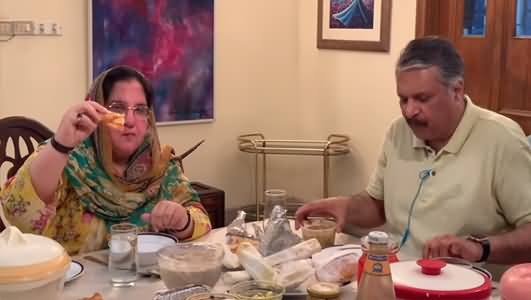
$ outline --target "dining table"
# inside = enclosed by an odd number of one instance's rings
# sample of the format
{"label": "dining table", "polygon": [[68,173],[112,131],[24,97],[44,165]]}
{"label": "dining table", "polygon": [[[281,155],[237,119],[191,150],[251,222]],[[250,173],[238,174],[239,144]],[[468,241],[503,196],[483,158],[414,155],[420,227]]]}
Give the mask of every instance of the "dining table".
{"label": "dining table", "polygon": [[[78,300],[91,296],[96,292],[100,294],[104,300],[149,300],[153,299],[156,292],[166,290],[163,282],[158,276],[139,276],[133,287],[113,287],[111,284],[111,279],[106,265],[94,258],[106,256],[107,250],[102,250],[97,252],[85,253],[72,258],[81,263],[84,268],[82,275],[78,278],[65,284],[64,291],[61,300]],[[195,241],[206,242],[213,242],[224,243],[227,227],[214,229],[206,235]],[[355,236],[343,233],[337,233],[335,243],[339,245],[348,244],[360,244],[360,238]],[[357,284],[354,282],[349,285],[342,288],[341,300],[351,300],[355,299]],[[222,293],[227,292],[230,287],[225,285],[221,277],[211,291]],[[284,298],[297,300],[298,299],[306,299],[305,295],[298,294],[285,296]],[[498,289],[494,289],[490,300],[500,300]],[[295,232],[300,234],[300,230]]]}

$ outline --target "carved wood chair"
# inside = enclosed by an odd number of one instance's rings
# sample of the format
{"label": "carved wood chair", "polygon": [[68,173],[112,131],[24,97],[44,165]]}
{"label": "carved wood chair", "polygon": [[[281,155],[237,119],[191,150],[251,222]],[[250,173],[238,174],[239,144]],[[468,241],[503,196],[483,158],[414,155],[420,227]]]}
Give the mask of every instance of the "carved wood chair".
{"label": "carved wood chair", "polygon": [[[7,169],[6,178],[0,178],[0,189],[5,180],[15,175],[18,170],[29,156],[35,150],[35,146],[49,138],[53,135],[52,131],[44,125],[37,121],[24,117],[16,116],[0,119],[0,170],[5,165],[10,164]],[[3,228],[3,225],[0,221],[0,232]]]}

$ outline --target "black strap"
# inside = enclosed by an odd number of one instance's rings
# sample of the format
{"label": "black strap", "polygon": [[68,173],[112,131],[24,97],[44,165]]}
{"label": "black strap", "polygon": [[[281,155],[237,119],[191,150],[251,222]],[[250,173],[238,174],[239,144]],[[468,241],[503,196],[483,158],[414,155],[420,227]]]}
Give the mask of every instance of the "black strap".
{"label": "black strap", "polygon": [[189,211],[187,208],[186,212],[187,210],[187,220],[186,224],[181,228],[179,229],[175,229],[172,231],[177,232],[182,232],[186,230],[189,226],[191,222],[191,216]]}
{"label": "black strap", "polygon": [[487,239],[483,239],[485,240],[480,241],[482,248],[483,249],[482,256],[478,262],[483,262],[487,261],[487,260],[490,255],[491,249],[490,245],[490,241]]}
{"label": "black strap", "polygon": [[51,139],[51,144],[54,149],[60,153],[65,154],[67,154],[75,148],[73,147],[68,147],[56,141],[54,135]]}

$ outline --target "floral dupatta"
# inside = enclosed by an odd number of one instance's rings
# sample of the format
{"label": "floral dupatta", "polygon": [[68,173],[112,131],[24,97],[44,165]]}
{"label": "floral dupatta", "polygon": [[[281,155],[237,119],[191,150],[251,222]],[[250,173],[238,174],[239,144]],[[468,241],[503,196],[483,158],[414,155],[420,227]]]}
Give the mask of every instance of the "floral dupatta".
{"label": "floral dupatta", "polygon": [[[69,182],[77,195],[79,200],[86,209],[105,221],[107,227],[118,222],[126,221],[144,227],[141,217],[143,213],[151,211],[157,202],[164,199],[175,199],[175,195],[186,191],[177,191],[181,176],[177,159],[174,155],[172,147],[166,146],[161,148],[156,130],[153,113],[151,112],[148,121],[148,130],[144,142],[137,150],[130,160],[123,176],[114,172],[112,158],[112,145],[107,126],[99,126],[95,133],[72,151],[64,172]],[[104,101],[102,85],[105,78],[110,69],[96,79],[87,98],[103,105]],[[181,204],[190,200],[198,199],[184,199],[179,199]],[[193,197],[195,193],[184,193]]]}

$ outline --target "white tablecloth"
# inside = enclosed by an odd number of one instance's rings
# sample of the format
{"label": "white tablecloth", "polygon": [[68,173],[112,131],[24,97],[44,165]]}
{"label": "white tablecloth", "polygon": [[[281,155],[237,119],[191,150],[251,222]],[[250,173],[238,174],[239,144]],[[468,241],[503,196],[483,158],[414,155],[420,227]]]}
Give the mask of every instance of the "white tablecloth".
{"label": "white tablecloth", "polygon": [[[165,287],[162,281],[157,278],[152,278],[140,277],[137,281],[135,287],[114,288],[110,282],[110,277],[106,266],[90,261],[83,259],[84,255],[74,258],[83,264],[85,268],[84,273],[81,277],[67,284],[66,283],[62,300],[77,300],[91,296],[97,291],[103,296],[104,300],[120,300],[124,299],[131,300],[151,300],[155,292],[159,290],[163,290]],[[224,228],[214,230],[199,241],[224,242],[224,238],[226,231]],[[339,233],[336,237],[336,244],[359,243],[359,239],[349,235]],[[354,284],[351,289],[343,289],[344,291],[341,298],[347,300],[354,300],[355,287]],[[220,280],[214,288],[214,292],[225,292],[227,289]],[[490,299],[499,300],[499,296],[495,295]],[[304,299],[305,297],[289,297],[295,299]]]}

